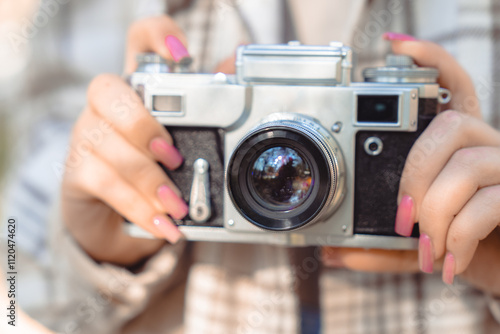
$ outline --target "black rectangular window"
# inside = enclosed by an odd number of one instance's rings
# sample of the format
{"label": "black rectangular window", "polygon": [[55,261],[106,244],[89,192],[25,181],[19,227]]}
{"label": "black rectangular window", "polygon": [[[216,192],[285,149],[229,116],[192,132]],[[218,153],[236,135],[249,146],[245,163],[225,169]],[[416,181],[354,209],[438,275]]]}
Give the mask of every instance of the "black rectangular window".
{"label": "black rectangular window", "polygon": [[398,95],[392,96],[368,95],[358,95],[357,108],[357,122],[376,123],[398,123],[398,115],[399,97]]}

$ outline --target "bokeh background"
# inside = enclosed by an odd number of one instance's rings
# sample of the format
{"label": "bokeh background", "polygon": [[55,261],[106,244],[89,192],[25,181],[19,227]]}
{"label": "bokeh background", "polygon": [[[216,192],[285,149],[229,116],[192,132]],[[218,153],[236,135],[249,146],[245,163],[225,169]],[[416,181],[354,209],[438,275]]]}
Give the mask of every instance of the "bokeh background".
{"label": "bokeh background", "polygon": [[[13,97],[22,85],[23,78],[18,76],[26,67],[28,58],[26,53],[16,53],[11,46],[8,37],[6,33],[14,22],[19,22],[24,18],[32,13],[36,9],[37,1],[31,0],[18,0],[14,1],[6,0],[0,0],[0,200],[4,195],[7,171],[10,164],[13,152],[13,135],[16,131],[12,127],[11,114],[13,114]],[[0,205],[0,217],[2,213],[3,208]]]}

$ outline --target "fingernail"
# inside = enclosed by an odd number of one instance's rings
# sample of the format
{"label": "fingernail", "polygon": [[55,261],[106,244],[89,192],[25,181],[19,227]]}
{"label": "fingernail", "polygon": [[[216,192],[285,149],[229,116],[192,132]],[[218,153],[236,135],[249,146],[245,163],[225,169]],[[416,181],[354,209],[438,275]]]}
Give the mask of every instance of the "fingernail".
{"label": "fingernail", "polygon": [[187,215],[188,211],[188,207],[186,203],[169,187],[165,185],[163,185],[158,188],[158,196],[165,207],[168,211],[169,215],[175,219],[181,219]]}
{"label": "fingernail", "polygon": [[164,217],[160,216],[156,216],[158,217],[155,217],[153,222],[155,226],[160,233],[164,235],[165,239],[167,239],[170,243],[174,244],[177,243],[182,236],[182,234],[175,225]]}
{"label": "fingernail", "polygon": [[397,210],[395,226],[395,232],[400,235],[405,236],[411,236],[414,224],[412,210],[413,212],[413,201],[410,196],[404,195],[401,200]]}
{"label": "fingernail", "polygon": [[328,248],[330,249],[326,250],[323,247],[322,256],[322,260],[325,266],[339,268],[341,268],[345,266],[340,255],[340,253],[333,248]]}
{"label": "fingernail", "polygon": [[445,255],[445,259],[443,267],[443,271],[442,276],[443,282],[449,285],[452,285],[453,283],[455,272],[455,259],[453,255],[449,252]]}
{"label": "fingernail", "polygon": [[171,145],[161,138],[157,138],[152,140],[150,146],[151,151],[153,152],[164,165],[170,169],[175,169],[181,165],[183,161],[183,158],[177,149],[172,145]]}
{"label": "fingernail", "polygon": [[419,241],[419,265],[422,272],[429,273],[433,273],[433,265],[434,259],[432,247],[431,240],[429,236],[425,234],[421,234]]}
{"label": "fingernail", "polygon": [[415,41],[418,40],[414,37],[410,35],[392,32],[387,32],[382,35],[383,39],[391,41]]}
{"label": "fingernail", "polygon": [[178,38],[172,35],[168,35],[170,36],[167,36],[165,41],[166,45],[170,52],[175,62],[179,62],[182,58],[189,57],[190,57],[189,53],[185,47]]}

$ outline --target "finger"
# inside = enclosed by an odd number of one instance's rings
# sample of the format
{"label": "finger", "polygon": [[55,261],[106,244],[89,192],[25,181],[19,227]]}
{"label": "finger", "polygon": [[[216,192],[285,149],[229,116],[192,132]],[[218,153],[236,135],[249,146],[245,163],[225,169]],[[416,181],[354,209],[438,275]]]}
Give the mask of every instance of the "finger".
{"label": "finger", "polygon": [[470,263],[475,253],[480,240],[484,239],[500,224],[500,185],[496,185],[480,189],[467,203],[453,220],[447,233],[446,240],[446,245],[447,253],[443,270],[443,281],[452,284],[454,275],[464,272]]}
{"label": "finger", "polygon": [[438,81],[441,87],[449,89],[452,94],[452,99],[446,109],[451,109],[466,113],[479,118],[481,117],[478,99],[477,99],[473,82],[468,74],[455,58],[439,45],[431,42],[418,40],[411,41],[392,40],[392,51],[396,54],[403,54],[411,56],[419,66],[437,68],[440,74]]}
{"label": "finger", "polygon": [[[432,261],[443,256],[445,251],[448,231],[453,220],[461,211],[479,189],[493,185],[500,184],[500,149],[493,147],[473,147],[456,151],[444,168],[434,181],[423,199],[419,221],[421,237],[421,243],[419,249],[421,257],[422,270],[426,272],[432,271]],[[483,233],[480,226],[475,227]],[[425,243],[422,249],[422,242],[425,238]]]}
{"label": "finger", "polygon": [[172,138],[161,124],[157,122],[154,118],[144,107],[139,97],[123,80],[116,76],[108,74],[97,76],[89,86],[88,97],[91,112],[94,112],[108,124],[112,124],[113,128],[117,131],[133,145],[148,155],[152,155],[170,169],[175,169],[181,165],[183,158],[174,146]]}
{"label": "finger", "polygon": [[403,196],[408,196],[413,200],[411,217],[403,222],[399,221],[395,222],[398,227],[405,224],[404,228],[398,228],[397,230],[411,231],[414,222],[419,220],[419,212],[424,196],[434,180],[453,154],[453,153],[462,148],[477,146],[500,146],[500,134],[487,124],[473,117],[453,111],[447,111],[438,115],[417,140],[414,144],[406,160],[401,179],[398,197],[400,203]]}
{"label": "finger", "polygon": [[[176,219],[182,219],[188,213],[188,207],[181,198],[181,193],[155,161],[133,146],[130,145],[127,140],[117,133],[113,133],[105,136],[100,144],[92,146],[93,150],[101,160],[105,161],[126,181],[137,189],[148,201],[154,205],[158,212],[166,212]],[[86,121],[89,130],[97,127],[100,119],[93,114],[90,114]],[[82,141],[86,138],[78,138]]]}
{"label": "finger", "polygon": [[[328,267],[345,268],[353,270],[369,272],[413,273],[419,271],[418,255],[418,251],[406,250],[393,250],[371,249],[352,248],[322,247],[322,256],[323,264]],[[435,270],[441,270],[443,264],[441,258],[434,263]]]}
{"label": "finger", "polygon": [[418,254],[416,251],[398,250],[370,250],[358,248],[349,248],[323,247],[322,252],[323,263],[327,266],[334,267],[344,267],[353,270],[371,272],[392,272],[396,273],[411,272],[418,272]]}
{"label": "finger", "polygon": [[[62,211],[64,222],[77,242],[92,258],[107,262],[125,266],[133,265],[152,254],[156,253],[165,243],[164,238],[152,239],[136,238],[123,233],[122,223],[124,218],[110,209],[107,204],[93,198],[88,198],[82,199],[82,194],[69,186],[63,187],[63,209]],[[73,219],[76,217],[83,217],[86,219]],[[68,184],[68,178],[63,181]],[[133,248],[133,252],[129,251]]]}
{"label": "finger", "polygon": [[471,262],[461,276],[468,282],[482,291],[488,291],[494,295],[500,295],[500,280],[497,278],[500,277],[500,266],[490,265],[492,264],[491,260],[500,258],[500,248],[497,246],[500,245],[500,227],[498,227],[483,240],[479,244]]}
{"label": "finger", "polygon": [[176,243],[180,239],[182,235],[175,225],[171,222],[170,218],[167,217],[144,198],[143,195],[116,173],[115,169],[110,166],[91,152],[83,159],[80,167],[70,174],[75,188],[79,188],[81,194],[84,194],[91,199],[96,198],[106,203],[122,216],[159,238],[164,238],[168,240],[172,243]]}
{"label": "finger", "polygon": [[125,63],[125,73],[132,73],[137,67],[136,56],[141,53],[149,52],[153,52],[158,54],[165,59],[173,59],[172,55],[165,44],[166,37],[170,35],[174,36],[185,46],[187,46],[187,40],[183,32],[173,19],[165,15],[153,18],[149,18],[141,20],[133,24],[129,30],[127,40]]}

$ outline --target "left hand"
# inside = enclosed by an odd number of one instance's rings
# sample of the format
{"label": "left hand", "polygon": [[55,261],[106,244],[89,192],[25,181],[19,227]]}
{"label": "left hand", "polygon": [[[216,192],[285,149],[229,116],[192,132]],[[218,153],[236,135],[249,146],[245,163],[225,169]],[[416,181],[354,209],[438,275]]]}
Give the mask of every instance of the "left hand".
{"label": "left hand", "polygon": [[481,120],[479,105],[471,79],[457,61],[440,46],[426,41],[392,41],[393,53],[411,55],[420,66],[436,67],[440,72],[439,84],[452,92],[452,101],[447,107],[454,109],[439,114],[417,140],[409,153],[401,179],[398,200],[399,204],[396,231],[403,235],[408,235],[414,223],[418,221],[421,234],[418,251],[369,250],[325,247],[322,252],[325,264],[341,265],[354,270],[374,271],[415,272],[420,268],[424,272],[443,269],[443,280],[451,285],[454,275],[460,274],[472,284],[484,290],[500,295],[500,209],[500,133]]}

